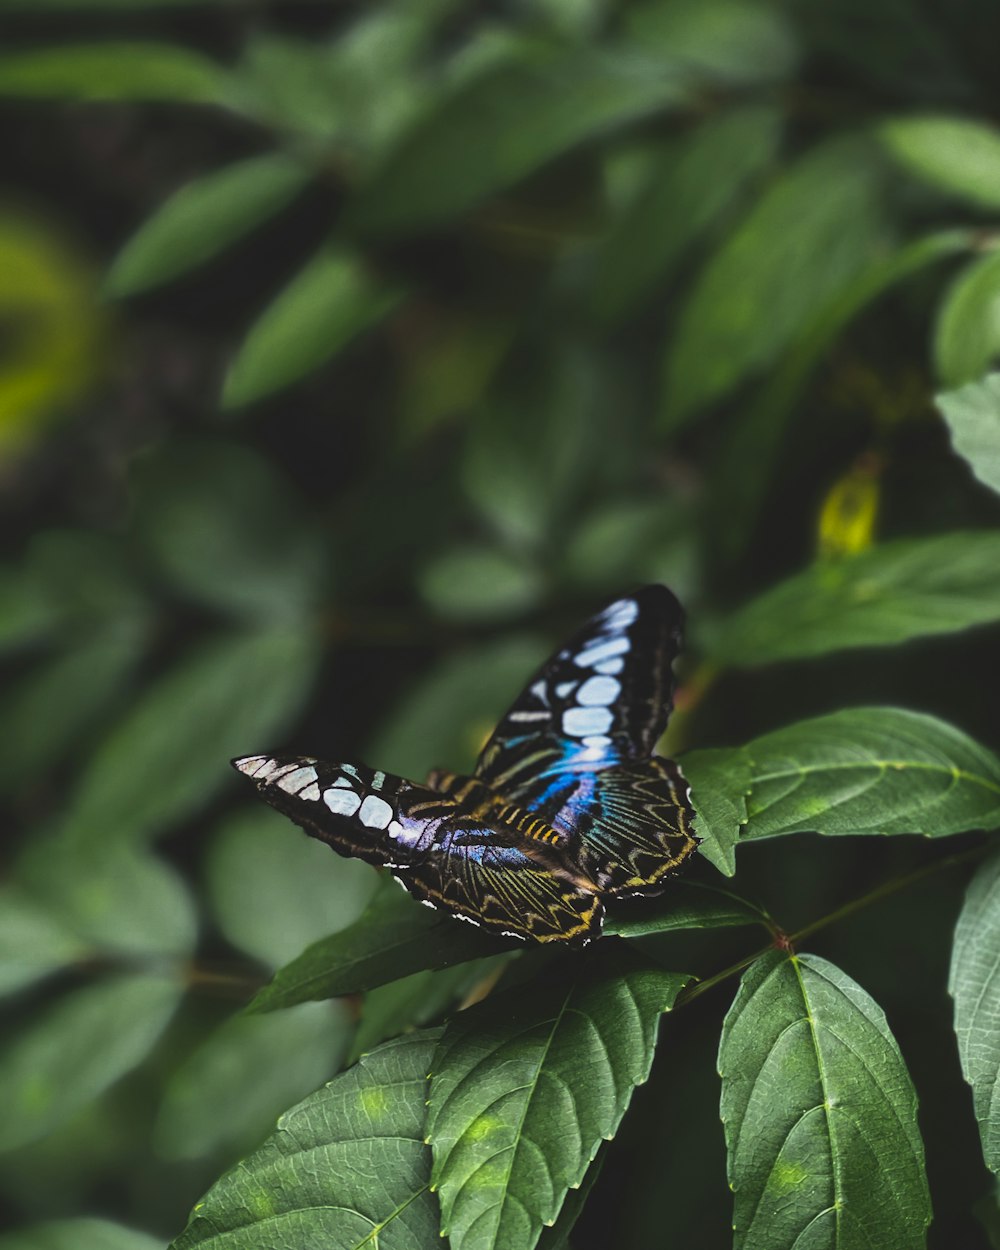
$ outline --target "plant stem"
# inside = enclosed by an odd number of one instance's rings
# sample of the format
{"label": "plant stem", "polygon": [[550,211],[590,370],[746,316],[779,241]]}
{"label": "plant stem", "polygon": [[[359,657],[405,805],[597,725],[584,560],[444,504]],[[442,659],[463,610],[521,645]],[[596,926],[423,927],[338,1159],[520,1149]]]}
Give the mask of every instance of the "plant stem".
{"label": "plant stem", "polygon": [[944,857],[900,877],[884,882],[879,886],[787,936],[778,932],[774,942],[751,953],[713,975],[696,983],[679,995],[674,1005],[674,1010],[690,1002],[701,994],[742,971],[775,947],[793,949],[806,938],[878,901],[910,886],[931,875],[982,858],[993,848],[989,842],[980,846]]}

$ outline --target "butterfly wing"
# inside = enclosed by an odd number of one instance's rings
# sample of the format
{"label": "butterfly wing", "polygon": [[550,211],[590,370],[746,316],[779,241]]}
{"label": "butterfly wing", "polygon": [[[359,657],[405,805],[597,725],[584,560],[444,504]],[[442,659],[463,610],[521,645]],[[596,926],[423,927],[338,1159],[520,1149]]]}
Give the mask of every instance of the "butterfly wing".
{"label": "butterfly wing", "polygon": [[494,932],[536,941],[584,942],[599,932],[604,908],[589,877],[554,848],[542,845],[507,828],[479,820],[473,803],[458,801],[400,777],[352,764],[335,764],[309,757],[256,755],[233,760],[234,767],[253,782],[261,798],[339,853],[391,868],[398,881],[419,900]]}
{"label": "butterfly wing", "polygon": [[475,825],[458,816],[445,835],[440,854],[427,858],[422,864],[395,872],[397,879],[415,897],[494,932],[526,940],[582,944],[599,935],[604,915],[603,903],[589,880],[574,866],[517,836],[498,836],[496,829]]}
{"label": "butterfly wing", "polygon": [[575,858],[603,892],[622,895],[650,892],[696,848],[687,786],[675,763],[649,756],[666,726],[672,706],[674,680],[671,666],[681,647],[683,612],[674,595],[663,586],[650,586],[608,605],[545,663],[498,725],[477,763],[476,776],[556,828],[577,836]]}
{"label": "butterfly wing", "polygon": [[310,757],[256,755],[233,760],[233,766],[253,782],[261,798],[294,821],[310,835],[329,844],[339,854],[380,866],[398,867],[422,860],[434,838],[434,817],[443,802],[432,791],[391,774],[348,763],[335,764]]}
{"label": "butterfly wing", "polygon": [[677,869],[696,848],[698,840],[692,829],[693,813],[689,800],[687,784],[675,762],[657,756],[597,771],[555,769],[521,785],[516,800],[554,828],[575,831],[574,858],[603,893],[618,896],[639,895],[658,891],[664,878]]}
{"label": "butterfly wing", "polygon": [[671,665],[681,647],[683,612],[675,596],[664,586],[651,586],[615,601],[594,617],[544,664],[499,723],[477,762],[476,776],[504,794],[512,792],[522,780],[553,767],[594,769],[630,760],[647,758],[664,730],[671,710],[674,682]]}

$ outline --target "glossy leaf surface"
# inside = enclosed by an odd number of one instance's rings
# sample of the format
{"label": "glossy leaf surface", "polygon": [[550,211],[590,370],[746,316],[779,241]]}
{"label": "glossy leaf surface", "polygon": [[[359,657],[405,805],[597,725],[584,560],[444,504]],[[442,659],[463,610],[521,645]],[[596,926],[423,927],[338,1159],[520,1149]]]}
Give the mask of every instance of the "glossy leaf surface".
{"label": "glossy leaf surface", "polygon": [[381,1250],[409,1250],[438,1243],[438,1202],[429,1189],[431,1154],[424,1141],[425,1099],[436,1034],[413,1034],[386,1044],[280,1117],[277,1129],[264,1145],[223,1177],[196,1206],[187,1229],[172,1244],[171,1250],[191,1250],[207,1243],[215,1250],[260,1250],[263,1236],[274,1250],[300,1250],[307,1245],[327,1245],[349,1250],[378,1245]]}
{"label": "glossy leaf surface", "polygon": [[954,1024],[963,1074],[972,1088],[975,1111],[987,1166],[994,1172],[1000,1171],[1000,999],[1000,858],[994,855],[978,869],[971,882],[956,926],[949,979],[949,991],[954,1001]]}
{"label": "glossy leaf surface", "polygon": [[959,389],[938,395],[936,402],[949,427],[954,450],[967,461],[972,471],[979,480],[1000,494],[1000,374],[992,373]]}
{"label": "glossy leaf surface", "polygon": [[712,657],[724,663],[750,666],[825,654],[847,648],[885,646],[912,638],[955,631],[1000,620],[1000,583],[994,573],[1000,565],[1000,532],[983,530],[888,542],[849,557],[816,563],[767,591],[731,615],[711,645]]}
{"label": "glossy leaf surface", "polygon": [[747,801],[748,819],[740,839],[746,840],[812,830],[828,835],[920,833],[934,837],[1000,826],[1000,759],[954,727],[927,715],[894,708],[849,709],[796,724],[753,740],[744,750],[752,762],[752,789]]}
{"label": "glossy leaf surface", "polygon": [[590,959],[562,965],[557,975],[513,988],[455,1016],[446,1028],[433,1062],[427,1133],[435,1154],[433,1181],[441,1200],[443,1230],[455,1250],[535,1246],[543,1226],[555,1221],[568,1190],[579,1186],[603,1139],[613,1137],[634,1089],[648,1077],[660,1014],[669,1009],[687,977],[660,969],[629,953],[614,949]]}
{"label": "glossy leaf surface", "polygon": [[931,1216],[914,1088],[882,1011],[860,986],[831,964],[815,956],[775,952],[757,961],[747,972],[724,1025],[719,1057],[722,1086],[721,1112],[726,1134],[729,1180],[734,1193],[734,1245],[737,1250],[778,1250],[794,1245],[820,1250],[866,1250],[874,1244],[899,1250],[921,1250]]}

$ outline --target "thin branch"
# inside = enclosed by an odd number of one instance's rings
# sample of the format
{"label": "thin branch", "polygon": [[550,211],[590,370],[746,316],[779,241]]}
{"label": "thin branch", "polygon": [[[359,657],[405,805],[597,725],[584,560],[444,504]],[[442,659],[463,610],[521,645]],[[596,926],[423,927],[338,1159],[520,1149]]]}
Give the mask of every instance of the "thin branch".
{"label": "thin branch", "polygon": [[932,875],[982,858],[995,848],[988,842],[969,850],[944,857],[900,877],[891,879],[789,935],[776,930],[774,942],[743,957],[735,963],[693,985],[678,996],[673,1009],[677,1010],[710,989],[736,975],[775,948],[793,950],[804,940],[825,928],[867,907]]}

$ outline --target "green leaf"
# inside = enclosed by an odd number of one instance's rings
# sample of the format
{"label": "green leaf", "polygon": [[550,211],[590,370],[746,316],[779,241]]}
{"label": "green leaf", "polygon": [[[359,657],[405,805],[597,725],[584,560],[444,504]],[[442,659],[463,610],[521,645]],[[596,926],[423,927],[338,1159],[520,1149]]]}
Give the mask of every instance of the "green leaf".
{"label": "green leaf", "polygon": [[541,571],[500,550],[484,545],[465,545],[441,553],[421,571],[419,580],[422,597],[441,617],[469,621],[482,620],[486,621],[501,620],[520,615],[537,603],[544,589]]}
{"label": "green leaf", "polygon": [[332,855],[328,846],[305,836],[284,817],[261,806],[233,816],[220,827],[210,846],[207,863],[208,884],[215,917],[226,938],[235,946],[275,969],[295,957],[311,944],[354,923],[363,912],[379,880],[369,864]]}
{"label": "green leaf", "polygon": [[939,394],[935,400],[949,427],[954,450],[967,461],[976,477],[996,492],[1000,493],[1000,373],[993,373],[957,390]]}
{"label": "green leaf", "polygon": [[6,884],[0,888],[0,995],[10,994],[45,977],[59,968],[70,964],[89,953],[89,947],[59,916],[35,900],[17,884]]}
{"label": "green leaf", "polygon": [[721,748],[695,751],[684,755],[682,762],[683,773],[690,786],[691,799],[696,811],[696,832],[702,840],[698,849],[722,874],[732,876],[735,871],[735,846],[747,817],[747,797],[750,793],[752,781],[750,759],[740,750]]}
{"label": "green leaf", "polygon": [[487,397],[483,410],[469,426],[461,464],[462,485],[469,500],[510,550],[533,554],[548,551],[565,525],[578,498],[590,499],[604,467],[614,455],[609,449],[621,438],[622,413],[608,411],[621,405],[620,394],[611,395],[598,354],[556,344],[549,348],[537,344],[511,356]]}
{"label": "green leaf", "polygon": [[297,713],[312,688],[322,642],[311,626],[229,636],[201,646],[148,688],[143,697],[98,746],[72,800],[66,835],[90,843],[151,837],[192,813],[230,779],[229,758],[264,746],[278,738]]}
{"label": "green leaf", "polygon": [[0,96],[81,100],[116,100],[214,103],[220,100],[225,77],[223,69],[196,52],[171,44],[107,42],[50,47],[0,56]]}
{"label": "green leaf", "polygon": [[167,1159],[195,1159],[221,1151],[231,1157],[258,1144],[284,1110],[307,1095],[336,1071],[354,1026],[349,1011],[340,1004],[304,1004],[272,1016],[235,1016],[209,1035],[172,1076],[164,1094],[154,1132],[154,1144],[158,1154]]}
{"label": "green leaf", "polygon": [[878,135],[892,155],[905,167],[928,183],[977,207],[989,209],[1000,208],[1000,131],[977,119],[943,115],[912,115],[888,120],[878,127]]}
{"label": "green leaf", "polygon": [[5,651],[36,644],[47,636],[60,621],[57,605],[44,582],[32,575],[32,570],[0,567],[0,650]]}
{"label": "green leaf", "polygon": [[590,294],[592,313],[603,321],[616,322],[628,314],[648,295],[661,288],[695,243],[735,201],[748,182],[775,157],[780,135],[780,117],[773,109],[750,107],[731,111],[701,124],[677,145],[664,151],[642,191],[621,215],[599,252]]}
{"label": "green leaf", "polygon": [[164,1243],[151,1235],[108,1220],[91,1217],[45,1221],[0,1236],[0,1250],[163,1250]]}
{"label": "green leaf", "polygon": [[185,597],[236,616],[264,621],[296,621],[328,594],[330,561],[320,529],[308,523],[300,499],[290,485],[265,458],[234,442],[175,438],[139,466],[135,475],[137,499],[136,523],[147,557],[156,562],[171,585]]}
{"label": "green leaf", "polygon": [[388,879],[359,920],[349,927],[317,943],[279,971],[270,983],[257,994],[246,1010],[252,1012],[276,1010],[300,1002],[366,991],[414,972],[463,963],[514,948],[515,943],[476,932],[441,913],[422,907],[403,893],[395,882]]}
{"label": "green leaf", "polygon": [[247,234],[284,208],[308,183],[311,173],[299,162],[279,152],[235,163],[189,182],[163,203],[130,239],[116,257],[106,278],[106,291],[113,296],[124,296],[156,286],[200,265]]}
{"label": "green leaf", "polygon": [[532,1250],[544,1225],[554,1223],[569,1189],[579,1186],[602,1141],[614,1135],[636,1085],[646,1080],[653,1056],[660,1014],[669,1009],[687,977],[659,969],[611,942],[606,950],[570,965],[561,960],[552,976],[509,990],[453,1017],[433,1058],[427,1132],[434,1154],[433,1184],[441,1199],[442,1229],[454,1250],[480,1250],[500,1246]]}
{"label": "green leaf", "polygon": [[606,1150],[602,1149],[588,1169],[582,1182],[579,1186],[570,1190],[561,1208],[555,1223],[543,1229],[537,1244],[537,1250],[572,1250],[570,1236],[584,1208],[593,1187],[602,1171]]}
{"label": "green leaf", "polygon": [[734,1247],[738,1250],[781,1250],[792,1245],[852,1250],[875,1246],[922,1250],[931,1214],[913,1086],[881,1010],[857,984],[824,959],[775,952],[757,961],[747,972],[724,1025],[719,1058],[730,1186],[734,1192]]}
{"label": "green leaf", "polygon": [[765,193],[735,233],[723,245],[703,271],[683,311],[666,360],[665,422],[674,429],[699,408],[721,398],[747,377],[768,367],[825,305],[830,304],[871,263],[884,243],[879,201],[881,168],[865,143],[837,138],[813,150],[779,178]]}
{"label": "green leaf", "polygon": [[6,728],[4,752],[0,756],[0,786],[7,790],[19,789],[48,773],[87,738],[89,732],[120,699],[147,643],[147,632],[139,622],[122,621],[123,627],[90,639],[77,637],[71,648],[40,663],[8,690],[0,708],[0,720]]}
{"label": "green leaf", "polygon": [[498,972],[504,961],[503,955],[490,959],[476,960],[450,968],[421,971],[373,989],[365,994],[358,1029],[348,1055],[348,1062],[352,1062],[381,1042],[414,1027],[431,1023],[486,977]]}
{"label": "green leaf", "polygon": [[645,904],[630,900],[614,911],[604,925],[604,935],[637,938],[683,929],[715,928],[768,923],[766,915],[761,909],[729,891],[693,882],[674,881],[668,883],[662,897]]}
{"label": "green leaf", "polygon": [[969,886],[955,932],[948,987],[954,1002],[954,1023],[963,1075],[972,1088],[975,1112],[982,1140],[985,1163],[994,1172],[1000,1172],[1000,1037],[996,1025],[1000,1009],[1000,983],[997,972],[1000,955],[1000,856],[995,855],[978,868]]}
{"label": "green leaf", "polygon": [[477,202],[519,180],[567,150],[614,127],[683,102],[684,91],[676,74],[638,55],[600,53],[584,46],[549,55],[521,55],[491,66],[461,86],[405,134],[362,189],[348,213],[352,226],[366,234],[405,233],[433,227],[465,212]]}
{"label": "green leaf", "polygon": [[954,727],[931,716],[892,707],[846,709],[798,723],[755,739],[744,748],[752,763],[752,789],[747,803],[748,817],[741,841],[807,831],[830,835],[920,833],[933,838],[971,830],[1000,828],[1000,759]]}
{"label": "green leaf", "polygon": [[184,989],[177,980],[161,976],[141,974],[113,977],[65,996],[12,1039],[0,1056],[0,1102],[6,1110],[0,1126],[0,1150],[11,1150],[44,1136],[144,1060],[166,1026]]}
{"label": "green leaf", "polygon": [[176,870],[150,854],[123,843],[110,843],[105,846],[83,845],[58,837],[32,839],[15,867],[16,879],[38,904],[46,908],[100,956],[183,957],[191,953],[197,934],[197,919],[193,902],[184,880]]}
{"label": "green leaf", "polygon": [[945,387],[957,387],[976,380],[992,366],[1000,355],[1000,251],[993,251],[975,260],[960,272],[949,288],[939,309],[935,328],[933,350],[936,372]]}
{"label": "green leaf", "polygon": [[401,289],[385,284],[368,272],[357,255],[327,246],[316,255],[279,294],[254,323],[229,370],[223,388],[223,404],[228,407],[241,406],[281,389],[328,361],[358,334],[382,320],[404,297]]}
{"label": "green leaf", "polygon": [[774,8],[746,0],[674,0],[667,5],[654,0],[630,9],[626,21],[627,30],[647,52],[655,52],[703,78],[731,87],[774,81],[786,77],[794,70],[798,57],[794,35],[783,15]]}
{"label": "green leaf", "polygon": [[425,1096],[436,1034],[425,1032],[387,1043],[282,1116],[276,1131],[262,1147],[221,1178],[195,1208],[187,1229],[171,1245],[171,1250],[191,1250],[209,1242],[215,1250],[260,1250],[262,1239],[289,1247],[328,1246],[343,1250],[409,1250],[438,1244],[438,1205],[429,1188],[430,1152],[424,1142]]}
{"label": "green leaf", "polygon": [[927,538],[896,540],[838,560],[818,562],[770,589],[731,615],[715,639],[708,640],[712,660],[720,664],[750,666],[825,654],[847,648],[885,646],[914,638],[955,631],[1000,620],[1000,582],[995,573],[1000,564],[1000,531],[959,531]]}

